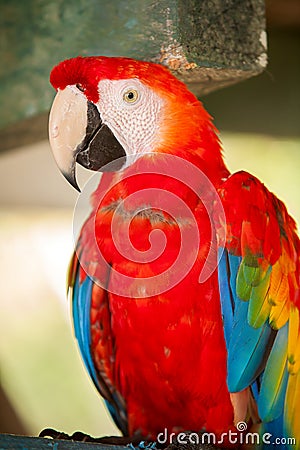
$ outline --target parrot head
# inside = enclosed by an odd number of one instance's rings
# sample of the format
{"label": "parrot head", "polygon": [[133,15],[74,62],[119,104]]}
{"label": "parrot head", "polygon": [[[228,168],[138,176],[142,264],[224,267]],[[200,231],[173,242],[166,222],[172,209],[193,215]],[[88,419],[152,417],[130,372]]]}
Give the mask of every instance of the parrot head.
{"label": "parrot head", "polygon": [[59,63],[51,72],[50,82],[57,91],[50,113],[49,122],[49,138],[54,156],[60,170],[73,187],[79,190],[76,179],[76,163],[95,171],[111,170],[116,171],[128,167],[142,155],[154,152],[172,152],[174,148],[182,148],[188,146],[195,148],[194,141],[202,122],[210,122],[210,117],[201,104],[185,85],[170,73],[168,69],[158,64],[117,57],[77,57]]}

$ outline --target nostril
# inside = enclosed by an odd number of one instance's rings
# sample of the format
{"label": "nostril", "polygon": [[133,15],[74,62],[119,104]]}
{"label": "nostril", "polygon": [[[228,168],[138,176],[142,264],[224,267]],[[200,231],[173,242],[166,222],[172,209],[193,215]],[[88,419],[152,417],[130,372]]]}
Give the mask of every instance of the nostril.
{"label": "nostril", "polygon": [[80,83],[78,83],[77,82],[76,87],[79,91],[84,92],[85,90],[84,86]]}

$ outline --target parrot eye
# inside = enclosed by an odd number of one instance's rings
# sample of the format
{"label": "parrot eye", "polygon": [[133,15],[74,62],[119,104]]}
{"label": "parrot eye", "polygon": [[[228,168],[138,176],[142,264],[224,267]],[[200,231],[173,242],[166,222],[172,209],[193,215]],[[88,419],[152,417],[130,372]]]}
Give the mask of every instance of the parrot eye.
{"label": "parrot eye", "polygon": [[137,100],[139,96],[138,91],[134,89],[128,89],[123,95],[123,100],[128,103],[135,103]]}

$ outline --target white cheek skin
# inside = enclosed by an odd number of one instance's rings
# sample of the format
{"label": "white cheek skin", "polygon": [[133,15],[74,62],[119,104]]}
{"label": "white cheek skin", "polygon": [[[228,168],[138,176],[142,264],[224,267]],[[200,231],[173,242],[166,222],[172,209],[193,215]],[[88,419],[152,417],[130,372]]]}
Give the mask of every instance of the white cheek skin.
{"label": "white cheek skin", "polygon": [[[97,106],[98,106],[102,121],[110,128],[125,150],[128,156],[154,151],[160,127],[161,111],[164,101],[149,88],[136,79],[129,80],[101,80],[99,84],[99,89],[100,99]],[[127,103],[123,98],[123,94],[129,89],[135,89],[139,94],[138,100],[134,103]]]}

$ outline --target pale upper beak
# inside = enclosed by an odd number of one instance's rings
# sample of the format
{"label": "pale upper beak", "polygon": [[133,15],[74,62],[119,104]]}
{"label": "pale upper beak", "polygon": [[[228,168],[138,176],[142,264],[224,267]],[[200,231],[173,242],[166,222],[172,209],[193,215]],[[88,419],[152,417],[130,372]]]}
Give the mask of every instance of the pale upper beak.
{"label": "pale upper beak", "polygon": [[59,169],[72,186],[80,192],[76,179],[75,167],[76,163],[76,157],[79,151],[78,144],[82,142],[86,136],[87,120],[87,101],[85,97],[81,92],[77,91],[71,87],[67,87],[58,91],[50,111],[49,122],[49,139],[55,160]]}
{"label": "pale upper beak", "polygon": [[108,126],[102,122],[97,106],[87,99],[81,91],[77,90],[75,86],[68,86],[64,89],[58,91],[53,103],[50,113],[49,120],[49,137],[50,143],[57,165],[64,176],[72,186],[80,192],[76,179],[76,162],[88,169],[96,171],[116,171],[122,168],[126,159],[126,155],[125,151]]}

